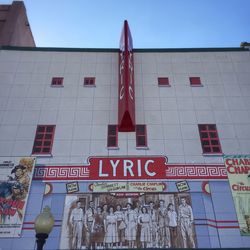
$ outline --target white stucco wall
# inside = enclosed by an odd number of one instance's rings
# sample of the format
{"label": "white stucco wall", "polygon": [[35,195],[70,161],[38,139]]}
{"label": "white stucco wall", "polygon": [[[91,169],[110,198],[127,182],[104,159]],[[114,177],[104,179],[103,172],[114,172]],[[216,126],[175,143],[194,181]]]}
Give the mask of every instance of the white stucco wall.
{"label": "white stucco wall", "polygon": [[[36,128],[38,124],[56,124],[56,130],[51,157],[42,157],[37,159],[37,163],[66,164],[83,163],[89,156],[112,155],[166,155],[171,163],[185,163],[222,162],[221,156],[203,156],[197,124],[204,123],[216,123],[222,148],[223,154],[250,154],[250,51],[184,52],[138,52],[134,54],[135,68],[136,124],[147,124],[148,150],[136,149],[135,133],[119,133],[118,138],[119,150],[107,150],[107,124],[117,124],[118,88],[118,54],[114,52],[21,51],[7,50],[0,50],[0,155],[7,158],[30,155],[32,150]],[[96,77],[96,87],[83,87],[83,79],[86,75]],[[50,87],[51,79],[57,77],[64,77],[64,87],[60,88]],[[197,76],[201,78],[203,87],[191,87],[189,83],[189,76]],[[171,87],[158,87],[157,77],[169,77]]]}

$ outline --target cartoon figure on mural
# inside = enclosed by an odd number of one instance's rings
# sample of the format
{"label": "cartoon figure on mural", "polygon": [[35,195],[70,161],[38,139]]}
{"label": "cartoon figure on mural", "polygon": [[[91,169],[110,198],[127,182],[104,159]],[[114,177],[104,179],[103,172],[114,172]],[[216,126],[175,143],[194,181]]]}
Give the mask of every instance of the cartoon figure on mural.
{"label": "cartoon figure on mural", "polygon": [[15,182],[15,185],[13,185],[13,190],[12,188],[13,193],[13,197],[16,199],[25,199],[26,196],[28,192],[29,185],[30,179],[26,170],[26,167],[22,165],[17,165],[10,173],[15,175],[14,178],[11,176],[10,175],[9,180]]}

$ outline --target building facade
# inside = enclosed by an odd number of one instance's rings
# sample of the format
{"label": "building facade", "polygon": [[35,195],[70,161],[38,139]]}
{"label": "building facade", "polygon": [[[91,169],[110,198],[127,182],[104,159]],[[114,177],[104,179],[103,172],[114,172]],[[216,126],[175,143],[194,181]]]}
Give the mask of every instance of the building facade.
{"label": "building facade", "polygon": [[[170,248],[246,248],[250,246],[250,185],[249,180],[250,164],[250,52],[245,48],[163,49],[133,49],[131,33],[125,21],[119,49],[80,49],[1,47],[0,54],[0,151],[3,172],[1,183],[20,184],[19,188],[11,186],[8,192],[6,186],[1,186],[1,212],[0,249],[34,249],[35,242],[34,219],[47,204],[55,218],[55,226],[46,243],[45,249],[61,249],[112,248]],[[26,179],[17,176],[18,169],[26,173]],[[232,174],[239,174],[242,180],[230,178]],[[17,189],[26,197],[14,194],[13,189]],[[13,201],[23,201],[18,206]]]}

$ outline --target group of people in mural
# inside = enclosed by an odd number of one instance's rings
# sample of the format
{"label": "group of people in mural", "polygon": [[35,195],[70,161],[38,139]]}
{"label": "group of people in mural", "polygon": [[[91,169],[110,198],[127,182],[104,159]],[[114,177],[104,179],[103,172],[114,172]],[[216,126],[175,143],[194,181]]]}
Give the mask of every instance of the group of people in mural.
{"label": "group of people in mural", "polygon": [[[186,197],[181,197],[177,211],[173,203],[165,204],[165,200],[159,200],[156,207],[155,201],[150,201],[149,203],[142,206],[139,205],[134,208],[132,204],[128,202],[123,208],[119,203],[114,206],[105,204],[101,206],[95,206],[93,201],[89,201],[88,207],[85,212],[82,206],[81,201],[77,201],[69,216],[69,224],[72,229],[71,249],[90,249],[135,248],[176,248],[181,247],[188,248],[195,248],[195,244],[193,232],[193,214],[191,206],[187,202]],[[181,239],[182,243],[177,243],[177,239]]]}

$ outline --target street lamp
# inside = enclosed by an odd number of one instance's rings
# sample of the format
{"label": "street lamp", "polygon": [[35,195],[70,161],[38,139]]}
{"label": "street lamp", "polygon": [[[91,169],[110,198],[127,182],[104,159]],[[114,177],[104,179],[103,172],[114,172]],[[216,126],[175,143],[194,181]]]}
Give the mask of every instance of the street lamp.
{"label": "street lamp", "polygon": [[37,241],[36,239],[37,245],[37,250],[43,250],[43,245],[45,244],[46,240],[54,225],[54,218],[50,211],[50,207],[49,206],[45,206],[43,209],[43,212],[41,213],[36,217],[34,227],[35,227],[36,235]]}

